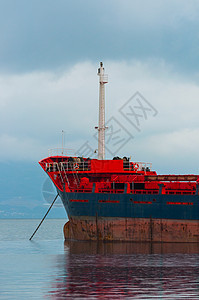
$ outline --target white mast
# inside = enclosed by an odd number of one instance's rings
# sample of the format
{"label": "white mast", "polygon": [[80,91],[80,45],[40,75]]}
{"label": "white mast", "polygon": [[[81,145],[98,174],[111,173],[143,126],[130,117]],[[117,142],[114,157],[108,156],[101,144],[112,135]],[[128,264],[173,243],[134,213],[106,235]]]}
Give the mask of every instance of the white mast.
{"label": "white mast", "polygon": [[104,160],[105,158],[105,128],[106,130],[105,123],[105,84],[108,83],[108,75],[105,75],[104,72],[103,64],[104,63],[100,62],[100,67],[98,70],[99,81],[100,85],[99,90],[99,126],[97,127],[98,131],[98,159],[100,160]]}

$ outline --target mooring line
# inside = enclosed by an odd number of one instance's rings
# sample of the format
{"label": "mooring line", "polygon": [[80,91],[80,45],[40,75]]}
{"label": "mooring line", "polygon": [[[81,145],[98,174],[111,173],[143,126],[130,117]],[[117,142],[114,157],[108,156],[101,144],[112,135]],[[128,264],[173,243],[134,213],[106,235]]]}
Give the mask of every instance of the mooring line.
{"label": "mooring line", "polygon": [[56,200],[59,195],[57,194],[51,205],[43,218],[40,223],[37,227],[33,234],[32,235],[29,239],[30,240],[31,240],[41,225],[45,219],[51,209],[54,204]]}

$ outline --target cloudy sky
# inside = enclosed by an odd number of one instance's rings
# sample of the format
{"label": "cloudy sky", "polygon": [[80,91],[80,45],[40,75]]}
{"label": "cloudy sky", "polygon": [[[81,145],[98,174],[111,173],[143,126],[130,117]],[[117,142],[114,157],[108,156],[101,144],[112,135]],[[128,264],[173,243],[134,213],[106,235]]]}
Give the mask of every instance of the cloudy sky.
{"label": "cloudy sky", "polygon": [[[198,118],[199,104],[199,2],[194,0],[143,1],[129,0],[89,1],[45,0],[41,1],[13,0],[0,0],[0,7],[0,157],[2,168],[7,172],[1,173],[2,197],[13,201],[14,193],[6,195],[11,183],[20,186],[22,181],[17,172],[11,176],[8,170],[12,164],[16,170],[23,166],[24,176],[29,183],[17,189],[17,197],[28,197],[31,185],[39,185],[31,199],[42,202],[40,192],[44,178],[40,169],[36,167],[37,161],[47,156],[49,148],[62,147],[62,129],[65,133],[65,147],[79,150],[86,141],[94,149],[98,148],[94,129],[98,121],[98,83],[97,70],[100,60],[104,62],[105,70],[109,77],[109,82],[106,86],[106,118],[110,129],[120,130],[120,146],[109,143],[106,153],[107,159],[113,155],[131,156],[133,160],[152,162],[154,169],[161,173],[199,173],[198,153],[199,141],[199,122]],[[130,121],[123,110],[134,108],[139,116],[136,130],[136,119],[131,115]],[[147,109],[145,113],[137,108],[140,99]],[[111,139],[107,134],[107,142]]]}

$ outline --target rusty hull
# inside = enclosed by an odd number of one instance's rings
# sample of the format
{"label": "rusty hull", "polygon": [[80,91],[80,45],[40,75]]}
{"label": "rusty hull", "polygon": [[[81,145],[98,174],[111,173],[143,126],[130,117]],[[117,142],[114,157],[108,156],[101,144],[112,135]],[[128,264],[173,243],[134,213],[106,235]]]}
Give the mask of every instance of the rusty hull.
{"label": "rusty hull", "polygon": [[120,241],[143,242],[185,242],[199,243],[199,220],[176,220],[160,219],[138,218],[118,218],[88,217],[77,217],[71,217],[64,227],[64,234],[65,240],[71,239],[84,241],[89,240],[98,241],[96,240],[107,241]]}

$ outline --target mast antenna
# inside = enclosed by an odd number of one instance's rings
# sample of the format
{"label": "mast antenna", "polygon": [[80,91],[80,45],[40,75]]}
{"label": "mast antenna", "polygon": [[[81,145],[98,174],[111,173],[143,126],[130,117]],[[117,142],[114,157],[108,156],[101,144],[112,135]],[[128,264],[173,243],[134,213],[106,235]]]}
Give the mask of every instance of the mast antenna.
{"label": "mast antenna", "polygon": [[98,159],[100,160],[104,160],[105,158],[105,128],[106,130],[105,123],[105,84],[108,83],[108,75],[104,74],[104,69],[103,64],[104,63],[100,62],[100,68],[98,68],[98,72],[97,74],[99,77],[99,85],[100,83],[99,90],[99,123],[98,127],[95,128],[98,129]]}
{"label": "mast antenna", "polygon": [[65,133],[63,129],[62,132],[62,156],[64,152],[65,140]]}

